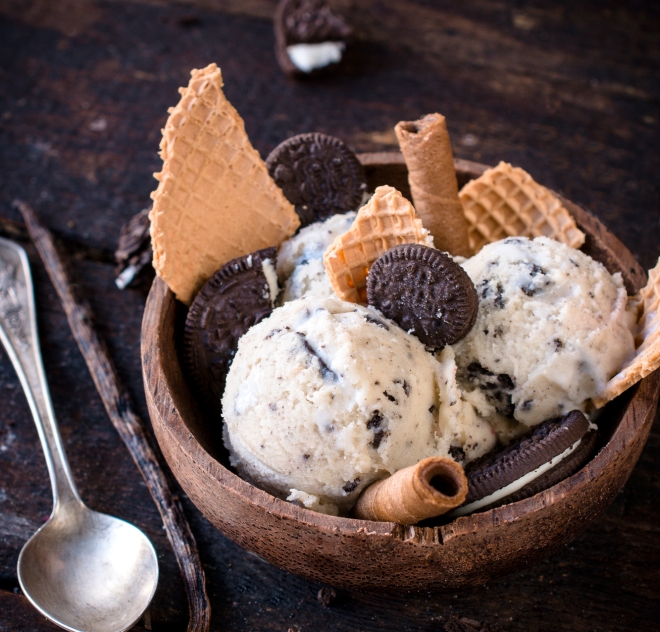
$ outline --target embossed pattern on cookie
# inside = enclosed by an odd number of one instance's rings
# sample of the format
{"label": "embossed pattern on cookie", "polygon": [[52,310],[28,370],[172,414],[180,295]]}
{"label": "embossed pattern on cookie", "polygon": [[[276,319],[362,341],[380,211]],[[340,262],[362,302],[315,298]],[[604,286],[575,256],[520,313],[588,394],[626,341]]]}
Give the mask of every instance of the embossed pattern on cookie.
{"label": "embossed pattern on cookie", "polygon": [[320,220],[324,220],[335,214],[355,210],[360,206],[366,189],[364,169],[353,152],[340,139],[319,133],[308,133],[291,137],[279,145],[271,152],[266,161],[268,172],[282,190],[285,196],[294,206],[303,227]]}
{"label": "embossed pattern on cookie", "polygon": [[267,248],[230,261],[211,277],[196,296],[186,318],[183,343],[185,367],[191,379],[191,385],[213,413],[220,413],[220,402],[224,389],[226,376],[236,351],[239,338],[251,327],[270,315],[273,305],[273,290],[266,271],[269,264],[274,280],[275,276],[273,263],[276,257],[276,248]]}
{"label": "embossed pattern on cookie", "polygon": [[582,412],[574,410],[560,418],[551,419],[537,426],[527,434],[514,441],[499,452],[492,452],[467,467],[468,491],[464,506],[456,510],[455,515],[461,515],[529,497],[557,483],[578,471],[589,459],[596,445],[596,431]]}
{"label": "embossed pattern on cookie", "polygon": [[466,335],[474,323],[477,315],[478,300],[475,288],[470,278],[448,254],[420,244],[404,244],[392,248],[374,262],[367,278],[367,295],[369,303],[398,324],[405,330],[413,334],[428,346],[437,349],[456,342]]}

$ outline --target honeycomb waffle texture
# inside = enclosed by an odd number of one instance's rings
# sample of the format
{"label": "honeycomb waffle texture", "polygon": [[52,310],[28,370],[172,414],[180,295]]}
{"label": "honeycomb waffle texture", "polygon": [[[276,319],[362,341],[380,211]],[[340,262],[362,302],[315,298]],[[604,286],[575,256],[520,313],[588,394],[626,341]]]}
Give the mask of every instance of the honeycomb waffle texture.
{"label": "honeycomb waffle texture", "polygon": [[269,175],[265,164],[248,139],[242,119],[223,94],[221,71],[214,63],[201,70],[192,70],[189,87],[180,89],[181,99],[178,105],[170,109],[160,146],[164,169],[153,176],[160,182],[152,197],[154,203],[150,215],[154,267],[179,300],[188,305],[206,280],[227,261],[262,248],[278,245],[296,231],[300,223],[294,209]]}
{"label": "honeycomb waffle texture", "polygon": [[433,239],[428,231],[424,228],[411,203],[402,196],[400,192],[390,186],[382,186],[377,188],[370,200],[359,211],[350,229],[345,233],[337,237],[324,254],[324,264],[333,289],[337,296],[344,300],[356,303],[366,303],[366,279],[372,263],[391,248],[400,244],[417,243],[433,247]]}
{"label": "honeycomb waffle texture", "polygon": [[585,235],[577,226],[573,218],[557,197],[544,187],[533,180],[531,176],[521,168],[515,168],[504,162],[500,162],[495,168],[487,170],[478,178],[467,183],[462,189],[459,194],[469,226],[469,239],[472,250],[476,253],[485,245],[512,236],[525,236],[531,238],[542,236],[549,237],[577,249],[584,243]]}

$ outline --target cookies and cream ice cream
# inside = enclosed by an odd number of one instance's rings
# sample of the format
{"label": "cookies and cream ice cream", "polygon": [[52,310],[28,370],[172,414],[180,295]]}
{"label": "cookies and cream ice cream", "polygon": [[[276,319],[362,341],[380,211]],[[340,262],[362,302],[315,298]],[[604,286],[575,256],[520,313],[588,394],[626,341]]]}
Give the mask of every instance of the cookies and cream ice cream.
{"label": "cookies and cream ice cream", "polygon": [[279,250],[277,260],[277,270],[280,282],[283,287],[279,302],[283,303],[303,296],[332,297],[334,294],[323,263],[323,256],[325,251],[338,235],[344,234],[351,226],[357,213],[351,211],[344,214],[337,214],[324,221],[314,223],[300,230],[296,235],[282,243]]}
{"label": "cookies and cream ice cream", "polygon": [[546,237],[530,240],[523,237],[512,237],[486,246],[476,255],[462,264],[474,283],[479,297],[479,308],[476,323],[468,335],[454,346],[458,367],[458,383],[481,414],[495,424],[503,417],[512,417],[528,427],[575,409],[587,411],[593,398],[603,391],[608,380],[635,351],[632,329],[635,317],[627,308],[628,300],[620,273],[611,275],[603,265],[581,252]]}
{"label": "cookies and cream ice cream", "polygon": [[239,341],[238,350],[229,372],[223,402],[225,441],[231,456],[231,462],[242,476],[271,492],[325,513],[350,510],[364,486],[432,455],[446,455],[456,449],[472,459],[492,449],[496,441],[491,429],[462,398],[456,383],[453,352],[450,348],[437,359],[427,352],[420,341],[370,309],[331,298],[304,298],[285,304],[247,332]]}

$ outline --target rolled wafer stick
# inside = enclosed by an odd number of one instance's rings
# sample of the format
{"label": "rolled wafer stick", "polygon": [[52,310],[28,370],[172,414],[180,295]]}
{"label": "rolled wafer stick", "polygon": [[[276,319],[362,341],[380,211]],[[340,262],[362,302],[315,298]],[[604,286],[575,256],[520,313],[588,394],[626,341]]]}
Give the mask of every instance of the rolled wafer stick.
{"label": "rolled wafer stick", "polygon": [[468,235],[468,224],[459,197],[452,150],[444,116],[433,112],[416,121],[401,121],[394,128],[409,171],[408,178],[415,208],[424,226],[433,235],[436,248],[451,254],[468,257],[472,255]]}
{"label": "rolled wafer stick", "polygon": [[446,457],[429,457],[414,465],[403,469],[388,478],[375,482],[362,492],[353,510],[354,517],[367,520],[396,522],[402,524],[415,524],[424,519],[438,516],[462,504],[467,496],[468,484],[463,468],[456,462]]}

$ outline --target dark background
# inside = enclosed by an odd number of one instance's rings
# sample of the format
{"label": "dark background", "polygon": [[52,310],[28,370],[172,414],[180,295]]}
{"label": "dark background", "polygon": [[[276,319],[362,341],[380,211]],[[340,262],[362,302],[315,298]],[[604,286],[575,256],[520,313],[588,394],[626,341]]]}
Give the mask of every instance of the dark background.
{"label": "dark background", "polygon": [[[180,3],[49,0],[0,0],[0,235],[24,239],[12,200],[19,197],[32,205],[57,236],[97,316],[97,324],[143,417],[147,419],[139,360],[140,323],[149,279],[122,293],[114,287],[112,255],[122,223],[147,205],[161,163],[156,152],[169,107],[178,101],[177,87],[187,84],[190,70],[216,61],[223,71],[227,96],[245,119],[247,131],[262,156],[291,134],[318,130],[342,138],[358,151],[395,149],[394,123],[437,110],[446,115],[456,157],[492,164],[504,159],[529,171],[536,179],[593,212],[611,228],[646,268],[654,266],[660,251],[660,209],[658,203],[660,104],[660,4],[636,2],[529,2],[361,0],[333,2],[354,25],[357,40],[342,72],[321,81],[298,83],[286,78],[275,63],[272,17],[276,3],[268,0],[195,0]],[[183,500],[199,545],[213,605],[213,630],[442,630],[452,613],[496,626],[503,630],[660,630],[660,424],[657,418],[648,444],[630,480],[613,505],[578,538],[545,561],[483,586],[456,593],[372,594],[339,590],[336,602],[326,609],[315,599],[320,586],[284,572],[237,547],[213,529],[184,496]],[[132,461],[107,418],[42,265],[29,246],[35,276],[42,348],[63,438],[82,497],[93,508],[133,521],[150,535],[160,556],[161,582],[142,629],[185,630],[187,609],[183,586],[156,509]],[[0,350],[0,630],[57,630],[31,608],[17,587],[16,563],[20,547],[50,514],[51,497],[45,465],[24,396],[6,355]]]}

